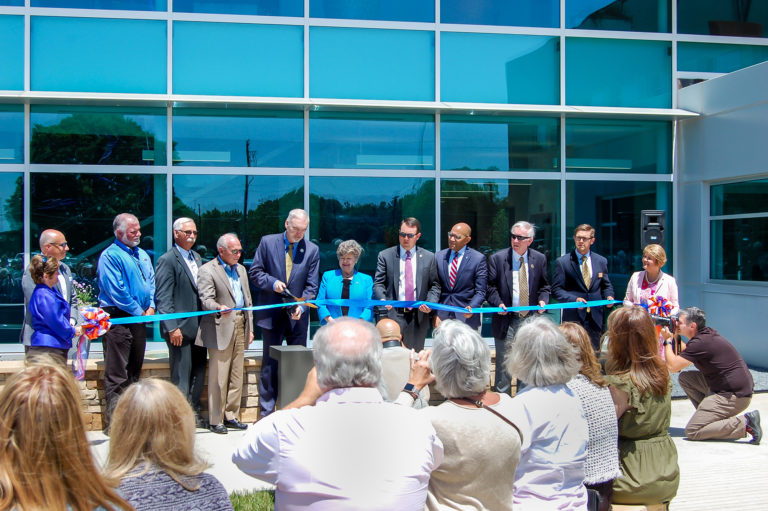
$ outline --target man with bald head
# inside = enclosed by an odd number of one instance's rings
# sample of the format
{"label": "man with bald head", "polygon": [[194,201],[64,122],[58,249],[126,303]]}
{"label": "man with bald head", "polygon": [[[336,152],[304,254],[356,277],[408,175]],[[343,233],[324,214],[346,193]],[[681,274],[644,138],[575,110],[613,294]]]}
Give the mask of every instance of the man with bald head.
{"label": "man with bald head", "polygon": [[479,314],[473,314],[471,309],[481,307],[485,299],[487,286],[487,263],[484,255],[468,246],[471,239],[471,229],[468,224],[461,222],[453,226],[447,234],[449,247],[436,253],[437,268],[441,286],[441,291],[439,303],[468,309],[466,313],[457,313],[437,310],[434,322],[436,328],[443,319],[456,319],[479,331],[481,326],[481,318]]}
{"label": "man with bald head", "polygon": [[[76,335],[80,335],[80,327],[82,320],[78,311],[76,295],[74,289],[71,269],[64,263],[69,247],[64,234],[57,230],[47,229],[42,232],[39,239],[40,250],[42,255],[49,258],[53,257],[59,260],[59,273],[58,282],[53,289],[60,293],[70,305],[71,309],[70,316],[70,323],[76,327]],[[19,341],[24,344],[26,354],[31,343],[31,338],[33,331],[31,324],[31,315],[27,307],[32,294],[36,286],[30,275],[29,270],[25,269],[21,280],[25,306],[25,314]]]}
{"label": "man with bald head", "polygon": [[[113,318],[148,315],[155,315],[155,275],[153,265],[148,254],[138,246],[141,240],[140,221],[131,213],[121,213],[116,216],[113,222],[114,242],[101,253],[98,264],[99,306]],[[146,344],[146,323],[115,325],[102,337],[104,357],[104,383],[106,399],[106,423],[107,429],[114,408],[120,395],[132,383],[137,382],[142,369]]]}
{"label": "man with bald head", "polygon": [[395,401],[401,391],[405,390],[415,396],[412,408],[422,408],[429,405],[429,387],[425,386],[420,392],[414,388],[405,388],[410,374],[410,362],[412,351],[406,348],[402,341],[402,336],[399,323],[389,318],[383,318],[375,325],[381,337],[383,350],[382,355],[382,365],[384,389],[386,392],[385,399],[390,402]]}

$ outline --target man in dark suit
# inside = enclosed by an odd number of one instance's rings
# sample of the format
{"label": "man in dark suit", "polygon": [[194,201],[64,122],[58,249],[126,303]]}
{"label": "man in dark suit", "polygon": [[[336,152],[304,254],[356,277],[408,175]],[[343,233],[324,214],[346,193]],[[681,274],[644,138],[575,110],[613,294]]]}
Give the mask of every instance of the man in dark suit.
{"label": "man in dark suit", "polygon": [[208,348],[210,359],[208,382],[209,429],[215,433],[226,434],[229,428],[242,430],[248,427],[239,420],[243,385],[244,351],[254,338],[252,311],[233,311],[228,309],[252,307],[252,303],[246,270],[238,261],[242,253],[241,243],[235,233],[221,235],[217,243],[218,257],[203,265],[198,273],[198,287],[202,310],[222,312],[201,316],[196,344]]}
{"label": "man in dark suit", "polygon": [[[535,236],[535,227],[528,222],[521,221],[514,224],[511,230],[511,247],[494,253],[488,260],[488,284],[487,301],[491,306],[503,308],[505,312],[494,314],[492,321],[492,330],[495,341],[496,355],[495,387],[498,392],[511,392],[511,377],[505,372],[503,363],[506,344],[512,340],[519,325],[531,311],[513,312],[506,312],[507,307],[538,305],[544,307],[549,301],[550,287],[547,277],[547,263],[546,256],[540,252],[529,248]],[[537,312],[542,313],[545,309],[541,309]]]}
{"label": "man in dark suit", "polygon": [[[173,224],[174,246],[158,259],[156,274],[156,291],[155,300],[159,314],[186,312],[195,312],[200,310],[197,281],[198,271],[202,264],[199,254],[192,249],[197,239],[196,223],[190,218],[178,218]],[[194,344],[198,332],[199,316],[160,321],[160,331],[167,344],[169,352],[170,378],[188,400],[198,415],[198,424],[203,425],[199,415],[201,408],[200,401],[204,386],[207,357],[206,348]]]}
{"label": "man in dark suit", "polygon": [[443,319],[457,319],[478,330],[481,324],[480,314],[471,314],[472,308],[481,307],[486,296],[487,280],[487,263],[484,255],[467,246],[471,238],[471,227],[465,223],[456,223],[448,234],[448,248],[436,253],[436,262],[441,288],[439,303],[467,308],[469,312],[465,314],[443,311],[436,311],[435,322],[436,328]]}
{"label": "man in dark suit", "polygon": [[[291,210],[285,222],[285,232],[263,236],[255,253],[249,272],[250,281],[261,290],[258,297],[258,305],[282,303],[286,300],[285,290],[298,298],[312,299],[316,296],[319,283],[319,251],[317,245],[304,238],[310,219],[303,209]],[[274,411],[277,394],[277,361],[270,356],[270,346],[281,345],[284,338],[288,345],[299,345],[306,346],[309,321],[309,311],[307,305],[263,310],[257,312],[257,324],[263,331],[263,362],[259,386],[259,406],[261,418]]]}
{"label": "man in dark suit", "polygon": [[[613,300],[614,290],[608,275],[607,260],[590,249],[595,240],[595,230],[590,224],[583,224],[576,227],[574,231],[575,250],[557,259],[553,275],[552,290],[555,297],[561,303],[578,301],[583,303],[594,300]],[[562,309],[562,321],[571,321],[581,324],[589,335],[592,345],[596,352],[600,352],[600,337],[603,331],[604,319],[604,307],[589,308]]]}
{"label": "man in dark suit", "polygon": [[[401,222],[399,234],[399,245],[382,250],[378,255],[373,291],[375,299],[386,300],[409,300],[437,302],[440,296],[440,286],[434,254],[416,245],[421,235],[419,220],[410,216]],[[422,304],[418,309],[409,309],[386,307],[387,311],[386,315],[400,324],[404,342],[407,347],[419,351],[423,348],[429,324],[429,314],[432,310],[426,305]]]}
{"label": "man in dark suit", "polygon": [[[76,335],[80,335],[80,327],[82,320],[78,310],[78,305],[71,270],[64,262],[69,248],[65,236],[59,230],[47,229],[42,232],[39,239],[41,254],[46,257],[54,257],[59,260],[59,274],[58,283],[53,288],[60,293],[70,305],[70,323],[76,327]],[[28,304],[36,285],[29,274],[29,269],[24,269],[21,282],[24,296],[25,312],[20,338],[25,348],[25,354],[30,346],[33,330],[31,324],[31,315],[28,309]]]}

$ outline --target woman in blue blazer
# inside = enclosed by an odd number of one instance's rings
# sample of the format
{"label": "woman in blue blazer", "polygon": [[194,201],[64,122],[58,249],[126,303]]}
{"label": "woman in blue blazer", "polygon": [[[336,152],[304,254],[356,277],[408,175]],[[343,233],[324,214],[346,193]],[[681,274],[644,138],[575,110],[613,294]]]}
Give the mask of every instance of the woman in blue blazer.
{"label": "woman in blue blazer", "polygon": [[59,284],[59,261],[53,257],[45,258],[39,254],[32,258],[29,268],[29,273],[36,286],[27,305],[31,315],[31,324],[33,332],[28,353],[30,358],[43,353],[52,355],[54,359],[66,365],[67,353],[72,346],[72,340],[77,331],[70,321],[70,305],[56,288]]}
{"label": "woman in blue blazer", "polygon": [[[349,282],[349,300],[370,300],[372,296],[373,280],[371,276],[356,271],[355,267],[362,252],[362,247],[355,240],[348,240],[340,243],[337,249],[340,269],[328,271],[323,274],[317,297],[318,300],[331,299],[341,299],[345,280]],[[371,321],[373,316],[372,307],[343,307],[332,305],[318,305],[318,314],[322,325],[333,321],[336,317],[347,316],[362,319],[366,321]]]}

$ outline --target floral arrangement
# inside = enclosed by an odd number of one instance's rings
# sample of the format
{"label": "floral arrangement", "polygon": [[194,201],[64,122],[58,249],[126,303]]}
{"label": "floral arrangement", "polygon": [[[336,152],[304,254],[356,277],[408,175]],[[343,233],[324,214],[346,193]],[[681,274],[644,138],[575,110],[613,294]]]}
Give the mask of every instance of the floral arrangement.
{"label": "floral arrangement", "polygon": [[97,305],[98,301],[94,287],[91,284],[84,282],[73,281],[73,286],[79,309],[80,308]]}

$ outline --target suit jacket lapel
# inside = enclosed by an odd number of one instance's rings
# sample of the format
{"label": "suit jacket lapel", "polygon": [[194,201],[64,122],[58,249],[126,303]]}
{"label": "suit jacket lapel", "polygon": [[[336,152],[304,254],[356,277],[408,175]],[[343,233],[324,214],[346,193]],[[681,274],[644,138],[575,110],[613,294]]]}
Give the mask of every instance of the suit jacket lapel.
{"label": "suit jacket lapel", "polygon": [[514,251],[511,247],[508,249],[508,252],[506,261],[508,266],[505,270],[505,276],[507,281],[509,292],[509,302],[508,306],[512,306],[513,297],[514,291],[514,280],[513,276],[514,268],[514,257],[519,257]]}
{"label": "suit jacket lapel", "polygon": [[[177,247],[174,246],[174,253],[176,257],[178,262],[181,266],[196,290],[197,287],[197,283],[188,265],[181,254]],[[200,266],[199,261],[199,255],[195,260],[196,264],[198,264],[198,270]],[[193,259],[196,254],[193,253]]]}
{"label": "suit jacket lapel", "polygon": [[234,293],[230,284],[229,278],[223,266],[218,260],[217,263],[214,267],[214,276],[218,278],[228,291],[233,303],[235,303],[235,298]]}

